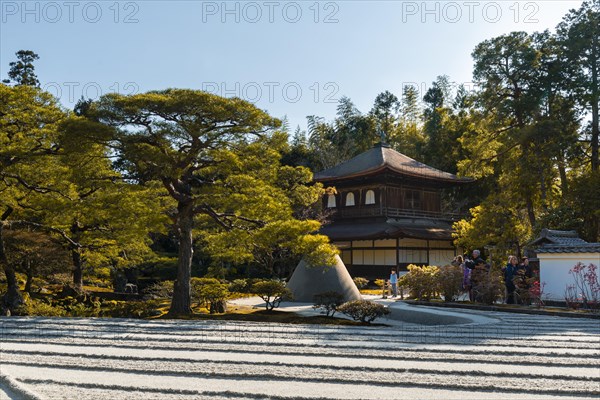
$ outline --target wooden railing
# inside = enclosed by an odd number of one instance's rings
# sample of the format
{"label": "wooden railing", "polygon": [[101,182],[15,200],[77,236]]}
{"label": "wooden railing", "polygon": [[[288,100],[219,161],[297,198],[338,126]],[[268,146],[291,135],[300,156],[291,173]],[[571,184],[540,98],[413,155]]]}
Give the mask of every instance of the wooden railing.
{"label": "wooden railing", "polygon": [[334,219],[345,218],[371,217],[384,216],[390,218],[415,218],[438,219],[451,221],[455,221],[465,217],[465,214],[457,213],[448,213],[419,210],[404,209],[388,207],[379,207],[359,208],[346,207],[336,209],[334,215]]}

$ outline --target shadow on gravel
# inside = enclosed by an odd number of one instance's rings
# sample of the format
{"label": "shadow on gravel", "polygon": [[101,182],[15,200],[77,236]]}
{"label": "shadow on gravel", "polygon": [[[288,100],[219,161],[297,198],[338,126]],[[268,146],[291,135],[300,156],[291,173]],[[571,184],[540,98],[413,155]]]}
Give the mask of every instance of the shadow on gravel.
{"label": "shadow on gravel", "polygon": [[468,318],[449,315],[442,315],[434,313],[417,311],[402,309],[398,309],[390,308],[391,313],[386,317],[389,319],[395,320],[407,323],[423,325],[447,325],[468,324],[474,321]]}

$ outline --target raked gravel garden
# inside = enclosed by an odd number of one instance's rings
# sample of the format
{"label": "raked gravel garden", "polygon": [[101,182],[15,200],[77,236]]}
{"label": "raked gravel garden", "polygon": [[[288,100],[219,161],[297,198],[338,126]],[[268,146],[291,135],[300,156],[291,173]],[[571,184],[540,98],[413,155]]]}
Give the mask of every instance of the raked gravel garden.
{"label": "raked gravel garden", "polygon": [[[377,320],[375,326],[340,326],[264,323],[236,321],[98,319],[15,317],[0,318],[0,399],[252,399],[563,399],[600,398],[600,320],[473,310],[446,310],[389,301],[385,304],[393,311],[388,317]],[[313,312],[310,305],[282,304],[282,309],[307,314]]]}

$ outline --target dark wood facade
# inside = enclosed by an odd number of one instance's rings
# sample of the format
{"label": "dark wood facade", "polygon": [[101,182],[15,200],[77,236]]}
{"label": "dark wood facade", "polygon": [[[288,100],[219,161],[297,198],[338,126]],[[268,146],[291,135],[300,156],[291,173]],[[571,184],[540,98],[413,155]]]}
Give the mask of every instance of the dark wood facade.
{"label": "dark wood facade", "polygon": [[315,180],[336,188],[336,193],[323,197],[323,207],[332,211],[332,222],[321,229],[340,250],[342,258],[352,276],[362,276],[370,279],[385,278],[392,267],[404,272],[409,264],[426,265],[441,265],[449,263],[456,253],[452,240],[452,223],[461,216],[443,209],[442,200],[444,190],[470,181],[417,162],[385,145],[380,145],[334,168],[315,174]]}

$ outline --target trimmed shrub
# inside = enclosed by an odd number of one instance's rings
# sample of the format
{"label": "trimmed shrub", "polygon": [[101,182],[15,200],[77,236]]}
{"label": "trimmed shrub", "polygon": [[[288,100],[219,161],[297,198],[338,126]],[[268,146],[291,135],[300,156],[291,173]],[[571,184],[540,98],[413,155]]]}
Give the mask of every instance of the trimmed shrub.
{"label": "trimmed shrub", "polygon": [[158,299],[171,299],[173,295],[174,289],[174,281],[160,281],[148,286],[144,290],[144,298],[149,300]]}
{"label": "trimmed shrub", "polygon": [[229,290],[230,292],[243,293],[247,293],[251,287],[248,280],[244,279],[234,279],[229,285]]}
{"label": "trimmed shrub", "polygon": [[370,323],[376,319],[390,313],[388,309],[382,305],[368,300],[354,300],[345,303],[338,307],[337,311],[349,316],[356,321],[360,321],[364,323]]}
{"label": "trimmed shrub", "polygon": [[502,271],[499,269],[492,268],[489,272],[486,268],[474,268],[471,273],[472,290],[475,301],[491,305],[504,296],[505,286]]}
{"label": "trimmed shrub", "polygon": [[459,266],[447,265],[439,268],[439,272],[437,275],[438,287],[446,302],[455,301],[461,293],[461,287],[463,279],[463,269]]}
{"label": "trimmed shrub", "polygon": [[284,298],[291,298],[292,296],[291,291],[282,282],[274,280],[264,280],[255,283],[252,287],[252,292],[262,298],[265,302],[266,311],[272,310],[280,305]]}
{"label": "trimmed shrub", "polygon": [[378,279],[374,281],[375,285],[380,289],[384,289],[383,288],[386,282],[384,279]]}
{"label": "trimmed shrub", "polygon": [[313,309],[323,309],[323,312],[328,316],[333,317],[339,306],[344,303],[344,296],[338,292],[332,291],[321,293],[315,295],[313,300],[314,302]]}
{"label": "trimmed shrub", "polygon": [[210,314],[226,312],[226,300],[229,295],[228,285],[220,283],[207,283],[194,288],[196,293],[195,296],[200,302],[204,302],[209,310]]}
{"label": "trimmed shrub", "polygon": [[357,277],[353,278],[353,282],[354,282],[358,289],[362,289],[366,288],[369,282],[366,278],[360,277]]}
{"label": "trimmed shrub", "polygon": [[203,285],[214,284],[220,284],[221,282],[219,279],[210,277],[193,277],[190,282],[192,287],[198,287]]}
{"label": "trimmed shrub", "polygon": [[412,297],[418,300],[428,300],[437,294],[439,268],[435,266],[424,266],[420,267],[412,264],[408,266],[408,273],[404,275],[404,280],[410,291]]}

